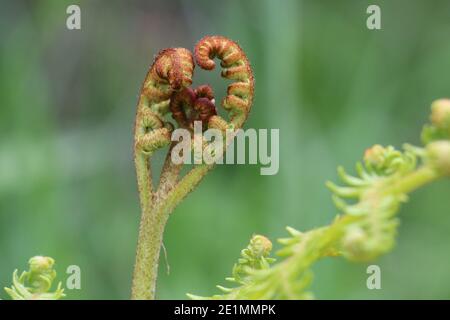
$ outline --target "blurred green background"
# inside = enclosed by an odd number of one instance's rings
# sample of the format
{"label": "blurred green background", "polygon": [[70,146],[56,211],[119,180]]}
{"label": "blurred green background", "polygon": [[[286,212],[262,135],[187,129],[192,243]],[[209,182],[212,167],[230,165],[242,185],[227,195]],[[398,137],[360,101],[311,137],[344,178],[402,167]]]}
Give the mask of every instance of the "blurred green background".
{"label": "blurred green background", "polygon": [[[142,82],[155,54],[162,48],[180,46],[192,49],[196,41],[206,34],[221,34],[239,42],[251,60],[256,79],[256,97],[247,128],[280,128],[280,170],[277,176],[259,176],[259,166],[218,166],[176,210],[169,220],[164,240],[170,267],[170,275],[162,257],[157,297],[184,299],[186,291],[207,296],[215,292],[215,284],[221,283],[253,233],[261,233],[273,239],[284,236],[287,225],[303,230],[329,223],[336,213],[324,184],[327,179],[337,180],[335,169],[339,163],[350,169],[365,149],[375,143],[400,145],[404,142],[418,143],[421,126],[427,119],[431,100],[450,96],[450,3],[446,1],[259,1],[72,1],[1,1],[0,17],[0,287],[10,285],[14,268],[25,269],[28,258],[39,253],[56,258],[60,278],[65,280],[65,268],[74,263],[82,269],[82,290],[67,291],[69,298],[92,299],[127,299],[129,295],[140,211],[132,158],[133,124],[138,93]],[[382,269],[382,290],[366,289],[366,264],[352,264],[340,259],[325,260],[316,265],[313,289],[321,299],[399,298],[410,299],[450,298],[450,182],[442,181],[413,194],[410,202],[402,208],[398,244],[394,251],[376,262]],[[208,73],[196,68],[196,83],[212,83],[219,99],[225,94],[226,82],[220,79],[218,70]],[[366,9],[369,4],[381,5],[382,30],[372,32],[366,28]],[[69,4],[80,4],[82,30],[66,30],[66,9]]]}

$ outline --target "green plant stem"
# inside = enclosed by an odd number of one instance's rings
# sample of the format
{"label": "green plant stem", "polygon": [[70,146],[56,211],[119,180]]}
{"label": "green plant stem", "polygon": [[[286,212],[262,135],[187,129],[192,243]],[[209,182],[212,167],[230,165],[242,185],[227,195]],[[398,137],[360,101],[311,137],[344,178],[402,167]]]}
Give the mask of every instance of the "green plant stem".
{"label": "green plant stem", "polygon": [[132,300],[150,300],[155,299],[156,282],[157,278],[159,261],[160,250],[162,243],[163,235],[166,222],[167,222],[168,214],[159,214],[155,209],[151,209],[142,213],[137,249],[135,266],[132,287]]}
{"label": "green plant stem", "polygon": [[141,152],[137,150],[135,152],[135,164],[136,170],[139,195],[142,212],[146,212],[149,211],[153,201],[152,196],[153,193],[152,190],[153,189],[152,182],[150,167],[148,163],[148,156]]}
{"label": "green plant stem", "polygon": [[[280,263],[277,267],[279,267],[281,271],[290,269],[295,274],[300,274],[309,268],[315,261],[336,251],[336,245],[344,233],[344,228],[362,218],[358,216],[343,215],[336,219],[331,225],[322,227],[312,231],[307,236],[307,238],[299,242],[293,252],[292,256],[291,256]],[[309,247],[309,250],[305,250],[305,247]],[[310,250],[312,246],[314,250]]]}
{"label": "green plant stem", "polygon": [[[155,196],[141,193],[149,189],[139,189],[142,206],[142,212],[137,249],[135,266],[132,285],[132,294],[131,298],[135,300],[151,300],[155,299],[156,282],[157,281],[160,250],[162,245],[164,229],[170,214],[189,192],[193,190],[201,180],[213,167],[213,165],[203,165],[197,166],[184,176],[167,194],[156,197],[154,204],[152,206],[151,201]],[[143,177],[140,176],[148,174],[148,166],[136,165],[138,181]]]}
{"label": "green plant stem", "polygon": [[157,192],[156,197],[159,198],[166,194],[175,187],[180,173],[184,164],[174,164],[171,159],[172,151],[176,144],[172,143],[167,154],[162,170],[159,183]]}

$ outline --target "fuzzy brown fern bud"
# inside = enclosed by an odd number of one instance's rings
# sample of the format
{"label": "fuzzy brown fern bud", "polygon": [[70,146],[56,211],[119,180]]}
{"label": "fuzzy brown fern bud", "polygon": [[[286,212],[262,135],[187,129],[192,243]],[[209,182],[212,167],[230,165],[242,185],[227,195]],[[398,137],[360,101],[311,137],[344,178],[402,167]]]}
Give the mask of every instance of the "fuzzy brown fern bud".
{"label": "fuzzy brown fern bud", "polygon": [[197,87],[194,91],[196,95],[196,100],[194,105],[194,109],[198,114],[198,118],[195,120],[201,120],[203,128],[207,128],[209,122],[212,117],[217,115],[217,111],[215,105],[214,93],[212,89],[209,85],[202,85]]}
{"label": "fuzzy brown fern bud", "polygon": [[212,90],[209,86],[203,85],[194,90],[190,88],[185,88],[181,91],[174,93],[171,99],[169,108],[172,114],[173,119],[176,121],[179,127],[192,129],[195,121],[201,121],[204,130],[208,129],[208,121],[212,116],[217,115]]}
{"label": "fuzzy brown fern bud", "polygon": [[194,103],[196,99],[196,95],[194,91],[190,88],[186,88],[181,91],[173,94],[169,107],[172,114],[173,119],[177,122],[180,127],[184,128],[188,128],[192,119],[193,107]]}
{"label": "fuzzy brown fern bud", "polygon": [[196,120],[200,120],[202,122],[202,126],[203,128],[207,128],[209,120],[212,118],[210,117],[217,115],[216,109],[214,103],[210,100],[207,98],[201,97],[195,100],[194,111],[198,112],[198,119],[194,119]]}
{"label": "fuzzy brown fern bud", "polygon": [[201,85],[194,90],[197,98],[207,98],[213,102],[214,105],[214,93],[212,88],[208,85]]}
{"label": "fuzzy brown fern bud", "polygon": [[223,99],[222,104],[225,109],[230,112],[231,120],[232,124],[240,128],[246,119],[250,111],[253,100],[254,90],[254,79],[252,70],[249,62],[244,52],[236,42],[221,36],[206,36],[199,41],[195,48],[195,59],[197,64],[202,68],[206,70],[211,70],[215,68],[215,63],[213,59],[216,57],[221,60],[222,72],[222,77],[236,81],[229,85],[227,91],[227,96]]}

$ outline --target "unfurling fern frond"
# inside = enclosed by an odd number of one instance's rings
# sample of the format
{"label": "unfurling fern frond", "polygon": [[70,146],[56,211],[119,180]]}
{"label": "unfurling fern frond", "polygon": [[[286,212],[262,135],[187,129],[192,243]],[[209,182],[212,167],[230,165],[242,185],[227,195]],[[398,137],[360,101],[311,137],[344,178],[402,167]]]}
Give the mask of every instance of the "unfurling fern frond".
{"label": "unfurling fern frond", "polygon": [[[162,50],[157,56],[146,77],[139,97],[135,125],[135,161],[139,193],[142,212],[132,288],[132,299],[155,299],[160,248],[162,244],[164,228],[170,214],[181,201],[199,184],[202,179],[214,166],[215,161],[207,162],[203,157],[204,153],[200,152],[201,157],[197,158],[198,154],[194,152],[194,166],[185,174],[182,163],[173,160],[176,148],[181,145],[173,134],[175,127],[187,129],[193,146],[200,140],[203,150],[209,151],[213,142],[204,141],[203,136],[194,131],[195,123],[201,123],[203,131],[210,129],[220,130],[226,137],[226,132],[232,130],[231,138],[242,128],[250,112],[254,94],[254,79],[252,69],[245,53],[236,42],[221,36],[206,36],[199,41],[195,47],[195,55],[185,48],[174,48]],[[206,70],[212,70],[215,66],[214,57],[221,59],[222,77],[234,81],[228,86],[227,93],[221,104],[228,116],[223,117],[218,114],[212,88],[208,85],[202,85],[196,88],[191,88],[193,73],[195,64]],[[156,190],[154,190],[151,159],[155,152],[169,145]],[[226,146],[232,142],[225,139]],[[227,148],[219,154],[213,156],[221,156]],[[167,116],[171,113],[173,121]],[[183,151],[183,157],[188,155]]]}
{"label": "unfurling fern frond", "polygon": [[240,285],[231,289],[219,287],[226,293],[208,298],[190,295],[191,298],[202,299],[309,299],[313,297],[309,290],[309,286],[312,280],[311,266],[318,260],[325,257],[342,256],[350,260],[361,261],[372,260],[391,250],[394,245],[399,221],[396,216],[402,203],[407,201],[409,193],[440,178],[450,177],[450,100],[445,99],[434,102],[432,106],[431,124],[425,126],[422,135],[425,144],[424,148],[405,145],[404,151],[400,151],[391,146],[387,147],[376,145],[366,150],[363,162],[356,165],[357,176],[348,175],[342,167],[338,168],[338,174],[345,185],[340,187],[328,181],[327,185],[333,193],[333,199],[341,215],[338,215],[330,225],[304,232],[289,228],[290,237],[278,240],[283,247],[277,253],[282,259],[270,266],[266,265],[262,268],[242,267],[245,272],[245,281],[235,281],[235,275],[231,279]]}
{"label": "unfurling fern frond", "polygon": [[19,277],[17,268],[13,274],[13,284],[11,288],[5,288],[5,290],[13,300],[57,300],[62,298],[65,296],[61,281],[59,282],[55,291],[53,292],[49,292],[56,277],[56,272],[53,268],[54,264],[54,260],[50,257],[36,256],[29,260],[29,270],[23,272]]}

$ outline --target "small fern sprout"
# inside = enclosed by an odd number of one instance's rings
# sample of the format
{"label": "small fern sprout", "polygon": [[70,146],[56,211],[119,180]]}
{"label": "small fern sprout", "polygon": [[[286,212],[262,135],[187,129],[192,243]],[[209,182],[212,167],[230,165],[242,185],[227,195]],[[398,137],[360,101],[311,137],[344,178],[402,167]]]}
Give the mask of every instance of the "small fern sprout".
{"label": "small fern sprout", "polygon": [[[265,270],[269,269],[271,263],[273,263],[276,259],[269,257],[272,249],[272,244],[270,240],[264,236],[260,235],[254,235],[251,239],[249,245],[241,251],[241,256],[233,267],[232,276],[225,279],[230,282],[244,287],[252,283],[252,276],[256,270]],[[226,299],[239,299],[242,293],[239,288],[229,288],[218,285],[217,288],[223,292],[223,295],[216,295],[210,298],[187,294],[191,299],[198,300],[215,299],[213,300]]]}
{"label": "small fern sprout", "polygon": [[[198,184],[207,173],[213,168],[213,164],[206,164],[202,159],[192,167],[188,173],[181,175],[183,165],[172,162],[171,153],[177,145],[179,141],[172,141],[172,132],[176,127],[187,129],[191,133],[192,147],[201,139],[204,150],[210,144],[196,135],[194,129],[196,122],[201,122],[203,130],[212,128],[224,131],[228,129],[236,130],[242,127],[249,113],[253,99],[254,87],[253,74],[246,56],[242,49],[232,40],[219,36],[209,36],[204,38],[195,46],[195,60],[202,69],[211,70],[215,64],[212,59],[216,56],[222,60],[223,71],[222,76],[236,81],[228,87],[228,94],[222,105],[229,114],[229,119],[225,119],[218,115],[212,88],[208,85],[202,85],[196,88],[191,88],[193,73],[195,65],[193,56],[189,50],[182,48],[165,49],[158,54],[145,79],[141,91],[136,113],[134,154],[141,208],[142,211],[132,288],[132,299],[155,299],[155,292],[160,250],[162,243],[164,228],[170,214],[175,208]],[[155,152],[167,146],[169,147],[156,190],[153,184],[150,160]]]}
{"label": "small fern sprout", "polygon": [[267,238],[261,235],[254,235],[251,239],[249,244],[247,248],[241,251],[241,257],[238,261],[238,263],[234,265],[233,270],[233,276],[227,279],[228,281],[240,283],[244,283],[247,275],[253,270],[257,270],[264,269],[268,268],[270,263],[274,263],[275,259],[269,257],[272,250],[272,245],[271,241]]}
{"label": "small fern sprout", "polygon": [[51,257],[36,256],[29,259],[29,270],[23,272],[19,277],[17,268],[13,274],[13,284],[11,288],[5,288],[5,290],[13,300],[57,300],[62,298],[65,296],[61,281],[59,282],[55,291],[53,292],[49,292],[56,277],[56,272],[53,268],[55,262]]}

